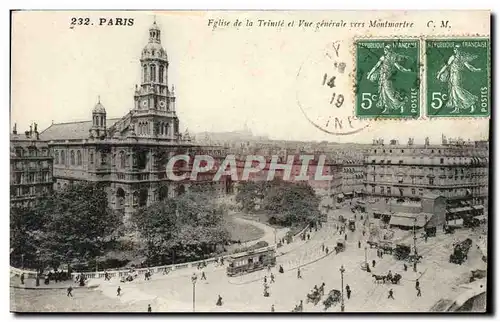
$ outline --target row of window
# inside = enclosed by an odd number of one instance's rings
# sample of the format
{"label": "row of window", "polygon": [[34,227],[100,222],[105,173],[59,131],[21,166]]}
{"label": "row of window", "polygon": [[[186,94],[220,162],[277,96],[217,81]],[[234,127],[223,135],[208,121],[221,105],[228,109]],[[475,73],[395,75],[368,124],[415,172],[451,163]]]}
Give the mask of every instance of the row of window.
{"label": "row of window", "polygon": [[[81,166],[82,164],[82,154],[80,150],[75,151],[71,150],[69,154],[69,164],[72,165],[76,165]],[[61,150],[61,151],[56,150],[54,153],[54,164],[59,164],[66,165],[67,163],[66,158],[67,156],[65,150]]]}
{"label": "row of window", "polygon": [[13,182],[10,183],[12,184],[21,184],[42,183],[47,183],[52,181],[52,178],[49,172],[43,172],[39,173],[14,173],[12,177]]}
{"label": "row of window", "polygon": [[11,188],[11,197],[18,197],[33,196],[42,194],[50,191],[52,187],[44,186],[25,186],[23,187]]}
{"label": "row of window", "polygon": [[[421,154],[430,152],[431,154],[438,153],[436,154],[449,153],[467,153],[468,155],[472,155],[475,150],[476,149],[466,150],[451,150],[447,149],[443,150],[439,149],[419,149]],[[378,150],[373,148],[372,153],[377,154],[377,152],[383,154],[388,153],[392,154],[393,152],[396,153],[405,153],[414,154],[419,153],[417,149],[385,149]]]}
{"label": "row of window", "polygon": [[35,147],[29,147],[25,149],[26,148],[20,147],[16,147],[15,150],[15,155],[18,157],[25,157],[30,156],[28,157],[43,156],[48,156],[50,151],[46,148],[39,149]]}

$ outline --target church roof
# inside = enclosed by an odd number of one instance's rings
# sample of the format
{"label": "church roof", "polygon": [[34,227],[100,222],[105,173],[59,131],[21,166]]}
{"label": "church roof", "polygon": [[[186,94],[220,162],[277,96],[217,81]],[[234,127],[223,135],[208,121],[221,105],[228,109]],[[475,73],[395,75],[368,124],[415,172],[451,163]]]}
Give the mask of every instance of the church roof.
{"label": "church roof", "polygon": [[[48,141],[53,140],[64,140],[87,139],[89,136],[89,131],[92,126],[92,120],[88,121],[75,122],[63,123],[57,123],[53,124],[46,129],[40,133],[40,139]],[[122,118],[113,118],[106,121],[108,127],[113,125]]]}

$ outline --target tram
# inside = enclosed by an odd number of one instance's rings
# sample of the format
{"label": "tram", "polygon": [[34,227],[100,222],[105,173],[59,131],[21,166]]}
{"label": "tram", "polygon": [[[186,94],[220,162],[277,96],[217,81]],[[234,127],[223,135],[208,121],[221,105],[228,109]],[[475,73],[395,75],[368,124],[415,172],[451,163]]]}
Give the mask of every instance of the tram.
{"label": "tram", "polygon": [[276,266],[276,252],[274,247],[269,247],[259,250],[249,251],[242,253],[230,256],[227,260],[228,261],[227,274],[229,276],[237,276],[264,269],[270,266]]}

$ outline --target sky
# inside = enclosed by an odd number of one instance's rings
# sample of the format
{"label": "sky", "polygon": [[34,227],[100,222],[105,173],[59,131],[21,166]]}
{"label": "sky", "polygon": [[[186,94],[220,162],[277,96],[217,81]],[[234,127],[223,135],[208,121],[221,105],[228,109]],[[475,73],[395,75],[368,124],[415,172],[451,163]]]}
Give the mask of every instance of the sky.
{"label": "sky", "polygon": [[[421,35],[425,24],[431,17],[437,21],[442,17],[440,12],[407,14],[360,12],[331,13],[229,12],[136,12],[132,11],[112,12],[25,12],[13,13],[12,42],[11,127],[16,123],[19,132],[28,129],[31,122],[37,122],[39,129],[45,129],[52,123],[91,120],[91,112],[99,97],[107,112],[108,118],[120,117],[133,108],[134,86],[140,83],[140,54],[148,39],[148,29],[155,18],[161,30],[161,41],[169,56],[168,83],[175,85],[177,100],[177,113],[180,119],[182,132],[188,127],[190,134],[205,131],[217,132],[243,130],[245,122],[255,135],[266,135],[273,139],[369,143],[376,137],[406,141],[409,136],[422,143],[427,136],[434,142],[440,142],[442,135],[475,140],[488,138],[489,120],[452,119],[400,121],[394,120],[370,122],[367,128],[355,134],[339,136],[325,133],[310,123],[299,108],[308,102],[316,102],[317,97],[330,94],[314,86],[316,73],[320,84],[323,73],[318,59],[332,39],[339,40],[343,47],[341,55],[347,63],[346,75],[353,71],[353,56],[351,44],[353,37],[372,35],[389,37],[394,31],[357,28],[338,30],[323,28],[318,31],[301,27],[288,28],[266,27],[225,27],[215,29],[208,25],[209,19],[222,19],[231,23],[237,20],[292,21],[361,21],[375,17],[414,21],[417,27],[407,33]],[[455,13],[446,15],[455,29],[445,32],[458,33],[465,31],[489,34],[489,21],[482,13],[463,15]],[[340,110],[345,115],[352,113],[354,104],[352,80],[339,78],[338,90],[343,92],[346,101]],[[106,26],[110,18],[134,18],[133,26]],[[71,17],[88,19],[95,25],[70,27]],[[313,103],[313,113],[323,113],[329,105],[316,108]],[[99,26],[100,18],[106,19],[106,25]],[[305,82],[299,78],[304,75],[310,76]],[[434,34],[444,33],[435,29]]]}

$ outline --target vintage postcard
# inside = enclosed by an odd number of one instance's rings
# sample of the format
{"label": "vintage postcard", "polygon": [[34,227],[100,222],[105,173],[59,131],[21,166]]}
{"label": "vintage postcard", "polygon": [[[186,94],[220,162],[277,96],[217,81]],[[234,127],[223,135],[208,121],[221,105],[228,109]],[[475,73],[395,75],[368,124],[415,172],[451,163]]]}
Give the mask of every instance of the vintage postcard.
{"label": "vintage postcard", "polygon": [[10,307],[12,312],[287,312],[305,313],[378,312],[487,312],[488,238],[491,87],[490,11],[13,11],[11,51],[10,210]]}

